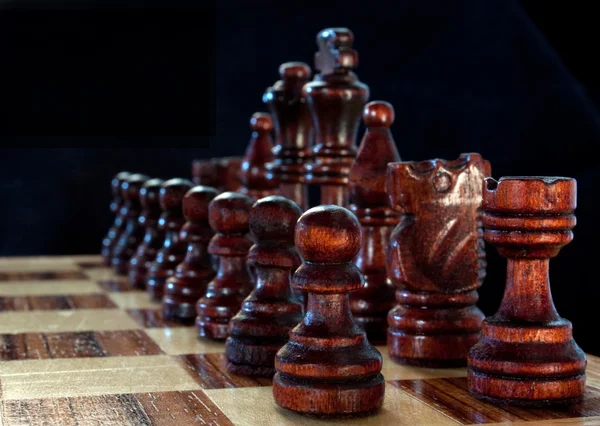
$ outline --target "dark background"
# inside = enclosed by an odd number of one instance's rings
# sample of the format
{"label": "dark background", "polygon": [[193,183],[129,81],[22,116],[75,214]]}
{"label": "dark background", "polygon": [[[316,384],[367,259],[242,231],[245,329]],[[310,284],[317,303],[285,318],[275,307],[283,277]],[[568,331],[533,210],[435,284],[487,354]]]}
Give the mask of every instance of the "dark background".
{"label": "dark background", "polygon": [[[598,111],[600,100],[597,48],[600,34],[591,2],[510,1],[506,0],[351,2],[313,6],[257,1],[248,6],[246,2],[218,1],[219,8],[173,0],[161,2],[121,1],[118,6],[107,2],[39,3],[23,1],[0,4],[0,56],[1,60],[0,123],[5,148],[0,151],[2,206],[0,220],[0,255],[99,253],[101,239],[109,226],[110,178],[118,171],[127,170],[164,178],[189,175],[192,158],[242,154],[249,138],[248,120],[253,112],[263,110],[262,91],[276,80],[279,63],[296,59],[312,64],[317,31],[329,26],[345,26],[353,29],[361,61],[356,74],[371,87],[371,99],[387,100],[395,106],[397,119],[392,129],[403,160],[457,157],[462,152],[479,152],[492,162],[493,177],[508,175],[554,175],[576,177],[579,185],[578,224],[573,242],[552,262],[551,275],[555,303],[561,315],[573,321],[576,340],[586,351],[599,354],[597,307],[600,291],[596,278],[595,186],[600,182],[596,153],[600,138]],[[506,263],[488,246],[489,265],[479,304],[487,315],[496,311],[503,291]]]}

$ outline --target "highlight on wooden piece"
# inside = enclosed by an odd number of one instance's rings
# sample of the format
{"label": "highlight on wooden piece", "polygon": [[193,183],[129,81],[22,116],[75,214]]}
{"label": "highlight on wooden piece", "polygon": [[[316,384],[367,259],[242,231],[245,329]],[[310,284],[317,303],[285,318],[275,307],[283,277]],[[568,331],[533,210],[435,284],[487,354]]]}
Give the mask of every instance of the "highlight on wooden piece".
{"label": "highlight on wooden piece", "polygon": [[126,223],[125,228],[121,234],[113,249],[112,266],[116,275],[123,276],[127,275],[129,266],[129,262],[144,237],[144,228],[140,225],[138,220],[141,213],[140,190],[144,183],[150,179],[148,176],[140,174],[134,174],[129,176],[122,182],[121,187],[122,198],[124,201],[122,212],[122,216]]}
{"label": "highlight on wooden piece", "polygon": [[311,158],[314,135],[313,123],[307,101],[302,91],[302,87],[310,80],[311,70],[307,64],[300,62],[286,62],[279,67],[280,80],[266,90],[263,100],[267,105],[272,116],[274,124],[276,137],[274,151],[275,161],[269,165],[278,179],[281,195],[296,202],[304,210],[308,209],[308,198],[307,187],[304,183],[304,164]]}
{"label": "highlight on wooden piece", "polygon": [[165,238],[162,246],[148,269],[146,287],[149,294],[154,301],[160,301],[163,296],[164,286],[166,281],[173,273],[175,268],[185,257],[187,246],[185,242],[180,240],[179,235],[179,231],[185,222],[182,205],[183,198],[187,191],[193,187],[192,182],[186,179],[175,178],[164,182],[160,189],[159,196],[160,205],[163,212],[159,220],[159,227],[165,234]]}
{"label": "highlight on wooden piece", "polygon": [[361,224],[362,240],[361,247],[355,262],[366,280],[363,288],[350,294],[350,307],[355,320],[364,328],[371,343],[385,343],[387,334],[387,313],[395,304],[395,291],[387,274],[385,256],[386,247],[392,231],[399,221],[401,215],[388,206],[386,187],[386,175],[388,163],[399,162],[400,158],[390,128],[394,120],[394,110],[391,104],[381,101],[374,101],[367,104],[363,111],[363,119],[366,129],[355,160],[349,173],[350,209],[358,218]]}
{"label": "highlight on wooden piece", "polygon": [[192,182],[196,185],[200,185],[213,187],[219,190],[219,192],[235,191],[239,191],[242,185],[241,180],[241,173],[242,157],[217,157],[209,159],[197,159],[192,161]]}
{"label": "highlight on wooden piece", "polygon": [[278,181],[272,171],[266,166],[274,160],[273,147],[273,142],[271,134],[273,130],[273,122],[269,114],[259,112],[252,115],[250,122],[250,126],[252,131],[252,135],[243,160],[241,170],[242,187],[240,192],[255,201],[266,196],[278,194]]}
{"label": "highlight on wooden piece", "polygon": [[229,322],[229,336],[226,343],[227,368],[234,374],[269,377],[274,376],[274,358],[276,353],[288,340],[288,332],[302,320],[302,304],[291,291],[290,281],[292,273],[302,263],[294,246],[294,229],[302,210],[295,202],[280,196],[271,196],[258,200],[252,207],[249,220],[250,234],[255,242],[248,255],[248,265],[253,266],[256,274],[256,286],[243,303],[241,309]]}
{"label": "highlight on wooden piece", "polygon": [[482,196],[482,182],[491,172],[490,164],[478,154],[462,154],[458,159],[450,161],[442,160],[392,163],[388,166],[387,183],[390,206],[403,215],[400,222],[392,233],[386,254],[388,275],[397,288],[396,294],[397,306],[388,313],[388,349],[390,357],[397,362],[430,367],[465,366],[468,349],[478,340],[484,315],[475,305],[478,299],[477,291],[485,277],[485,250],[481,227],[480,212]]}
{"label": "highlight on wooden piece", "polygon": [[102,243],[101,253],[104,265],[109,267],[112,263],[112,250],[125,226],[126,222],[122,217],[121,212],[124,202],[121,195],[121,183],[132,173],[124,171],[117,174],[111,181],[111,189],[113,197],[110,206],[110,210],[115,216],[113,223],[103,240]]}
{"label": "highlight on wooden piece", "polygon": [[159,202],[159,194],[161,185],[165,182],[161,179],[156,178],[146,181],[140,190],[140,202],[142,207],[142,211],[138,219],[139,226],[143,228],[145,233],[142,241],[138,246],[135,254],[131,258],[129,262],[128,271],[129,283],[132,288],[141,289],[145,289],[148,269],[150,265],[155,258],[158,251],[164,242],[164,232],[159,229],[158,222],[161,214],[161,210]]}
{"label": "highlight on wooden piece", "polygon": [[319,416],[348,416],[369,414],[380,408],[383,402],[385,385],[381,372],[382,356],[369,342],[364,331],[354,322],[350,309],[348,293],[361,289],[364,284],[363,277],[353,261],[360,248],[361,240],[360,225],[355,215],[345,208],[331,205],[312,208],[301,216],[295,228],[295,242],[298,253],[304,262],[295,272],[292,279],[293,285],[308,294],[307,310],[301,323],[291,330],[288,343],[279,350],[275,359],[276,373],[273,380],[273,392],[276,403],[281,407],[301,413]]}
{"label": "highlight on wooden piece", "polygon": [[557,256],[561,248],[571,242],[576,221],[574,213],[576,206],[576,182],[573,178],[555,177],[505,177],[497,181],[487,178],[483,190],[483,223],[485,240],[497,248],[500,255],[507,258],[507,277],[504,295],[498,313],[484,320],[481,339],[469,350],[468,367],[468,389],[476,396],[494,401],[520,405],[542,405],[577,402],[584,394],[586,357],[572,337],[572,324],[557,314],[550,291],[549,272],[550,259]]}
{"label": "highlight on wooden piece", "polygon": [[208,212],[209,204],[218,194],[218,190],[214,188],[205,186],[195,186],[186,193],[183,199],[183,214],[187,221],[183,226],[179,234],[179,240],[187,244],[187,253],[184,259],[176,268],[173,276],[167,279],[164,291],[163,302],[163,317],[170,320],[175,320],[183,322],[193,321],[196,317],[195,304],[205,293],[207,285],[214,277],[216,272],[210,255],[207,250],[209,242],[214,234],[208,220]]}
{"label": "highlight on wooden piece", "polygon": [[253,243],[248,234],[249,230],[249,214],[252,204],[252,200],[243,194],[232,192],[225,192],[214,198],[209,205],[209,222],[211,227],[216,233],[209,242],[208,252],[219,257],[219,266],[216,277],[208,284],[205,295],[196,302],[196,326],[199,336],[219,340],[227,339],[229,321],[239,310],[244,299],[251,291],[254,284],[247,266],[246,257]]}
{"label": "highlight on wooden piece", "polygon": [[322,205],[331,204],[342,206],[348,206],[348,175],[357,150],[356,145],[357,135],[362,110],[369,97],[369,87],[361,82],[353,71],[358,65],[358,54],[352,47],[354,36],[348,28],[328,28],[318,33],[317,40],[319,50],[315,56],[315,68],[321,72],[315,76],[314,81],[306,84],[302,91],[308,102],[315,125],[315,142],[312,161],[305,165],[305,179],[307,183],[320,185]]}

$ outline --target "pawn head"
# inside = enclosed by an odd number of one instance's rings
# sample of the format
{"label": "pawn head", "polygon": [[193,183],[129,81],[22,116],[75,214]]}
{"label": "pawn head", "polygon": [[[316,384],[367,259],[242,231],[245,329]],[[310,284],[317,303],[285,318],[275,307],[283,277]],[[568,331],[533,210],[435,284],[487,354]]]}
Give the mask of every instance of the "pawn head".
{"label": "pawn head", "polygon": [[158,178],[154,178],[147,181],[143,184],[140,190],[140,200],[143,207],[148,209],[152,208],[156,208],[159,204],[159,194],[161,186],[164,182],[163,180]]}
{"label": "pawn head", "polygon": [[393,106],[389,103],[384,101],[373,101],[366,104],[363,110],[363,119],[365,126],[370,128],[375,127],[384,127],[389,128],[393,123],[395,119],[395,114]]}
{"label": "pawn head", "polygon": [[186,193],[183,199],[183,212],[186,219],[193,222],[204,222],[208,220],[209,203],[218,195],[218,190],[212,187],[199,185],[192,188]]}
{"label": "pawn head", "polygon": [[250,126],[252,131],[261,133],[270,132],[273,130],[274,126],[271,116],[267,113],[257,112],[252,115],[250,122]]}
{"label": "pawn head", "polygon": [[249,226],[249,215],[252,204],[252,200],[245,195],[234,192],[225,192],[215,197],[209,204],[209,222],[212,229],[216,232],[223,234],[244,234],[248,232]]}
{"label": "pawn head", "polygon": [[311,70],[309,66],[305,63],[301,62],[287,62],[282,64],[279,68],[279,74],[281,79],[285,81],[296,80],[302,80],[306,81],[310,78],[311,74]]}
{"label": "pawn head", "polygon": [[250,212],[249,225],[251,234],[255,241],[282,241],[289,242],[292,246],[294,242],[294,231],[297,222],[302,213],[301,208],[294,202],[281,196],[268,196],[255,202]]}
{"label": "pawn head", "polygon": [[361,237],[361,231],[359,222],[355,215],[345,208],[333,205],[326,205],[312,208],[307,211],[299,218],[295,230],[295,243],[298,253],[305,261],[317,263],[347,263],[352,261],[360,249]]}
{"label": "pawn head", "polygon": [[121,184],[121,196],[126,200],[135,202],[139,201],[140,190],[144,183],[150,179],[148,176],[141,174],[133,174],[125,178]]}
{"label": "pawn head", "polygon": [[114,196],[120,196],[121,194],[121,185],[125,179],[131,175],[131,173],[127,171],[124,171],[117,173],[113,178],[111,182],[111,187],[113,195]]}
{"label": "pawn head", "polygon": [[160,204],[163,211],[181,210],[183,198],[187,191],[188,191],[193,187],[193,183],[187,179],[175,178],[166,181],[162,184],[159,195]]}

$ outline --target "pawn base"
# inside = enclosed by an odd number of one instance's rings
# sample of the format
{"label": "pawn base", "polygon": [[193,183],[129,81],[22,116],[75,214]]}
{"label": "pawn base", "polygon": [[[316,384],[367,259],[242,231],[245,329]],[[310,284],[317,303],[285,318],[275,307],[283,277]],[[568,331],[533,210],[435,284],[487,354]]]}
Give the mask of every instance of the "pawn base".
{"label": "pawn base", "polygon": [[196,317],[195,304],[185,303],[180,303],[172,299],[167,298],[168,296],[163,297],[163,317],[167,319],[184,323],[193,323]]}
{"label": "pawn base", "polygon": [[214,340],[225,340],[228,336],[228,320],[224,322],[219,322],[215,320],[208,318],[201,318],[197,317],[196,320],[196,328],[198,336]]}
{"label": "pawn base", "polygon": [[227,366],[228,371],[234,374],[242,376],[261,377],[268,378],[272,378],[276,372],[273,366],[265,366],[246,364],[240,364],[228,361]]}
{"label": "pawn base", "polygon": [[398,363],[431,368],[446,368],[463,367],[467,365],[467,355],[470,347],[474,345],[479,338],[481,333],[447,335],[418,335],[408,334],[395,329],[388,329],[387,343],[389,356]]}
{"label": "pawn base", "polygon": [[153,278],[148,280],[146,284],[146,289],[152,301],[159,302],[163,299],[164,287],[167,277],[164,278]]}
{"label": "pawn base", "polygon": [[273,393],[276,403],[283,408],[306,415],[322,417],[345,417],[367,415],[374,413],[382,406],[385,392],[385,384],[383,376],[379,374],[366,379],[349,382],[335,383],[327,383],[303,380],[298,382],[277,372],[273,379]]}

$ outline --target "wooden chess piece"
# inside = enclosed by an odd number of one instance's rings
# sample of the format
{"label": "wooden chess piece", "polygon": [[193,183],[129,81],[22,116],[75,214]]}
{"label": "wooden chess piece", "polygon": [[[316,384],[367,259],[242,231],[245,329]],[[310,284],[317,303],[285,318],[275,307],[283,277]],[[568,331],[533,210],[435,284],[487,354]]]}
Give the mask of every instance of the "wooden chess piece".
{"label": "wooden chess piece", "polygon": [[242,168],[243,158],[239,157],[223,157],[221,158],[210,160],[216,164],[217,180],[218,184],[217,189],[223,192],[239,191],[242,187]]}
{"label": "wooden chess piece", "polygon": [[269,114],[265,113],[256,113],[251,116],[250,125],[252,132],[252,136],[244,156],[241,175],[242,183],[241,193],[248,196],[254,201],[270,195],[276,195],[278,192],[278,182],[272,171],[266,165],[274,160],[273,145],[271,134],[273,130],[273,122]]}
{"label": "wooden chess piece", "polygon": [[123,219],[121,212],[124,202],[121,195],[121,185],[124,180],[132,174],[126,170],[115,175],[111,182],[111,188],[113,197],[110,206],[110,210],[115,216],[113,224],[104,238],[102,242],[101,254],[103,259],[104,266],[111,266],[112,262],[112,254],[113,248],[125,227],[126,223]]}
{"label": "wooden chess piece", "polygon": [[480,218],[483,179],[491,174],[490,164],[478,154],[462,154],[458,159],[450,161],[439,160],[393,163],[388,166],[387,184],[390,206],[403,215],[391,236],[387,252],[388,275],[397,288],[396,297],[398,305],[388,313],[388,349],[390,357],[398,362],[429,367],[465,366],[468,350],[479,338],[483,314],[475,305],[478,299],[477,290],[484,280],[486,263]]}
{"label": "wooden chess piece", "polygon": [[255,266],[256,276],[256,287],[244,301],[240,310],[229,322],[229,336],[226,342],[226,354],[228,361],[228,369],[235,374],[268,377],[274,376],[274,358],[276,353],[288,340],[288,332],[302,320],[302,304],[293,295],[290,285],[291,275],[301,262],[294,246],[294,229],[302,210],[295,202],[280,196],[270,196],[259,200],[254,204],[250,212],[249,224],[251,235],[256,242],[252,247],[248,255],[248,265]]}
{"label": "wooden chess piece", "polygon": [[361,82],[353,71],[358,65],[358,54],[352,47],[354,36],[348,28],[329,28],[320,32],[317,37],[319,51],[315,56],[315,68],[321,72],[312,82],[304,85],[303,94],[307,98],[315,126],[315,143],[312,162],[305,165],[305,179],[308,184],[319,184],[321,191],[321,205],[331,204],[348,206],[348,193],[347,188],[349,171],[356,154],[356,139],[362,110],[369,97],[369,87]]}
{"label": "wooden chess piece", "polygon": [[555,308],[550,290],[549,273],[549,260],[557,256],[561,248],[571,242],[576,221],[574,214],[576,206],[576,181],[570,178],[556,177],[505,177],[497,181],[487,178],[483,190],[483,221],[485,241],[496,247],[500,255],[507,258],[507,276],[505,292],[498,313],[484,320],[481,338],[469,351],[468,364],[468,387],[474,395],[497,402],[537,406],[562,403],[572,403],[581,399],[585,388],[586,356],[573,339],[571,322],[560,317]]}
{"label": "wooden chess piece", "polygon": [[361,246],[360,224],[354,214],[342,207],[330,205],[312,208],[303,214],[296,225],[295,234],[296,247],[304,262],[295,272],[292,279],[293,285],[305,291],[308,295],[307,310],[301,323],[291,330],[289,342],[278,351],[275,360],[276,373],[273,380],[273,392],[276,403],[280,406],[297,412],[319,416],[350,416],[370,413],[381,407],[384,396],[385,382],[381,374],[382,356],[369,342],[364,331],[353,319],[350,309],[348,294],[363,287],[364,279],[353,261]]}
{"label": "wooden chess piece", "polygon": [[253,243],[248,235],[249,229],[249,214],[252,204],[252,200],[243,194],[232,192],[225,192],[214,198],[209,205],[209,222],[211,227],[216,233],[209,243],[208,252],[213,255],[219,256],[219,265],[216,277],[208,284],[206,294],[196,303],[196,326],[199,336],[219,340],[227,339],[229,320],[238,312],[245,297],[249,294],[253,287],[253,282],[246,263],[246,256]]}
{"label": "wooden chess piece", "polygon": [[122,211],[122,216],[126,223],[125,227],[113,249],[112,265],[116,275],[122,276],[126,276],[128,272],[129,264],[130,259],[135,253],[144,236],[144,228],[139,224],[138,220],[141,213],[140,190],[144,183],[150,179],[148,176],[140,174],[133,174],[126,178],[121,185],[121,191],[124,204]]}
{"label": "wooden chess piece", "polygon": [[161,179],[156,178],[146,181],[140,190],[140,199],[142,211],[138,219],[139,225],[145,229],[144,238],[137,248],[134,256],[130,259],[128,271],[129,283],[132,288],[141,289],[145,289],[147,277],[147,272],[150,265],[155,258],[158,251],[162,246],[164,242],[164,232],[160,230],[158,224],[161,213],[159,201],[159,194],[161,185],[165,182]]}
{"label": "wooden chess piece", "polygon": [[312,119],[306,99],[301,89],[308,81],[311,75],[311,69],[307,64],[300,62],[286,62],[279,67],[280,80],[266,90],[263,100],[268,106],[274,121],[276,137],[276,144],[274,150],[275,160],[272,165],[275,174],[279,182],[281,195],[296,202],[304,210],[308,209],[308,196],[307,187],[304,183],[304,165],[311,156],[314,133]]}
{"label": "wooden chess piece", "polygon": [[182,204],[183,198],[187,191],[193,187],[192,182],[186,179],[176,178],[164,182],[160,189],[159,198],[161,208],[163,212],[159,220],[159,227],[165,234],[165,238],[162,246],[158,252],[155,259],[148,268],[146,288],[153,301],[161,301],[166,280],[172,275],[177,265],[182,262],[186,254],[187,244],[179,239],[179,232],[185,221]]}
{"label": "wooden chess piece", "polygon": [[394,297],[395,291],[387,274],[385,255],[386,247],[393,229],[399,223],[400,215],[388,206],[386,187],[386,175],[388,163],[399,162],[400,158],[390,128],[394,121],[394,109],[390,103],[379,101],[367,103],[363,112],[363,119],[366,129],[356,158],[349,173],[350,209],[358,218],[361,224],[362,238],[361,248],[354,261],[365,278],[365,287],[350,294],[350,307],[355,320],[365,329],[370,342],[385,343],[387,334],[387,312],[395,306]]}
{"label": "wooden chess piece", "polygon": [[218,180],[217,169],[217,162],[210,160],[201,160],[197,159],[192,161],[192,182],[196,185],[200,185],[212,187],[216,187],[221,184]]}
{"label": "wooden chess piece", "polygon": [[185,322],[194,320],[196,316],[195,307],[196,302],[204,295],[207,285],[213,278],[215,274],[211,257],[207,250],[209,242],[214,234],[208,222],[208,210],[209,204],[218,194],[218,190],[214,188],[205,186],[195,186],[184,195],[183,202],[183,212],[187,221],[182,228],[179,235],[179,239],[187,244],[187,253],[185,258],[176,268],[173,276],[168,279],[165,286],[163,301],[163,314],[164,318]]}

